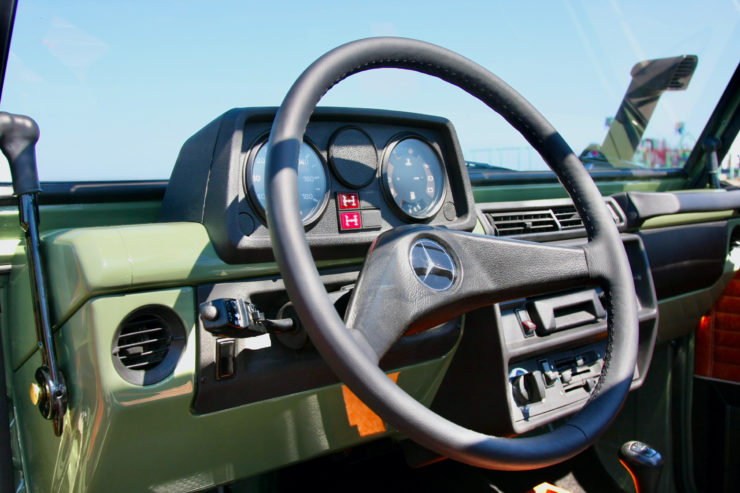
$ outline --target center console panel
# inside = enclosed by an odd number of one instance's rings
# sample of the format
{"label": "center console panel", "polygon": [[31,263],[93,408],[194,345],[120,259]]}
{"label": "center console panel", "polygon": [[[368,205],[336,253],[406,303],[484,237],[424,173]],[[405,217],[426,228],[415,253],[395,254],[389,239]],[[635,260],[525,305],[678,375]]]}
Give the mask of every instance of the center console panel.
{"label": "center console panel", "polygon": [[[604,292],[596,288],[585,288],[562,293],[554,293],[531,298],[514,300],[477,311],[466,316],[465,332],[455,357],[432,406],[434,410],[457,423],[482,432],[504,436],[523,433],[573,413],[584,405],[597,384],[604,363],[607,329]],[[657,304],[648,262],[641,239],[635,235],[622,234],[631,267],[637,296],[639,325],[639,350],[632,388],[641,386],[647,373],[657,334]],[[476,403],[468,407],[459,406],[464,401]],[[575,240],[559,244],[575,244],[586,240]],[[472,380],[469,375],[481,375]]]}

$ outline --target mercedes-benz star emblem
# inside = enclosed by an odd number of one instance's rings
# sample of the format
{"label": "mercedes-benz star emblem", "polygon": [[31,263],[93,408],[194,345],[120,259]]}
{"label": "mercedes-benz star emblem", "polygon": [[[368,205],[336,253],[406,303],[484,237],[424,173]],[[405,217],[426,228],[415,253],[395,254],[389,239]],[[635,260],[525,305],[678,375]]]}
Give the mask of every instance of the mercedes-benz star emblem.
{"label": "mercedes-benz star emblem", "polygon": [[452,287],[456,278],[456,268],[454,260],[444,247],[435,241],[428,239],[420,239],[412,245],[409,256],[411,265],[417,277],[423,284],[432,289],[438,291],[445,291]]}

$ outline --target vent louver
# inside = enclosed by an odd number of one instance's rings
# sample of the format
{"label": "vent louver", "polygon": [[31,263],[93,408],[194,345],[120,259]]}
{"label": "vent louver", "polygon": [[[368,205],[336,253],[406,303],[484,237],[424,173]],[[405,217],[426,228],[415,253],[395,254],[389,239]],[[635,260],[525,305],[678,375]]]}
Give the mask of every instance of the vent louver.
{"label": "vent louver", "polygon": [[557,231],[558,227],[556,220],[550,209],[544,210],[491,212],[485,214],[498,236],[507,236],[534,233]]}
{"label": "vent louver", "polygon": [[184,346],[184,330],[178,316],[171,309],[161,306],[148,306],[139,309],[126,316],[119,326],[113,341],[112,353],[114,364],[120,375],[129,382],[141,385],[147,385],[160,381],[173,371]]}
{"label": "vent louver", "polygon": [[172,341],[172,334],[164,321],[156,315],[143,314],[125,321],[122,325],[116,348],[114,347],[113,354],[118,357],[124,367],[131,369],[144,370],[154,368],[164,360]]}
{"label": "vent louver", "polygon": [[566,206],[564,207],[558,207],[552,209],[554,215],[562,230],[579,229],[584,227],[584,224],[574,206]]}
{"label": "vent louver", "polygon": [[[484,215],[492,226],[497,236],[512,236],[554,232],[568,232],[584,229],[584,224],[580,216],[572,204],[571,204],[543,208],[493,211],[485,211]],[[605,204],[616,224],[620,226],[624,224],[624,219],[617,207],[611,200],[607,200]]]}

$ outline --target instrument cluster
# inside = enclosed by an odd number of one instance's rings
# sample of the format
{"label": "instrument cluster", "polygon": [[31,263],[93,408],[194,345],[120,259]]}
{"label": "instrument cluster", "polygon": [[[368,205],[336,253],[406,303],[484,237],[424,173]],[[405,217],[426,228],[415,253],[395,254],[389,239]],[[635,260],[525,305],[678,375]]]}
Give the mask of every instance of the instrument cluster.
{"label": "instrument cluster", "polygon": [[[400,218],[410,222],[427,221],[439,213],[446,196],[447,174],[438,148],[422,136],[412,133],[397,134],[379,150],[367,133],[356,127],[340,128],[330,139],[325,153],[307,137],[302,144],[297,167],[298,191],[297,201],[304,225],[311,225],[323,214],[329,202],[332,186],[329,168],[337,182],[335,195],[339,212],[338,223],[340,232],[363,228],[362,214],[351,210],[361,210],[360,193],[370,195],[378,189]],[[249,150],[245,166],[244,185],[251,203],[261,220],[265,222],[266,186],[266,166],[269,144],[266,135]],[[372,229],[378,226],[378,221],[369,221],[373,224]],[[338,191],[346,187],[352,191]]]}
{"label": "instrument cluster", "polygon": [[[429,225],[471,231],[476,223],[475,206],[466,168],[452,124],[444,118],[399,112],[348,108],[317,108],[307,126],[299,154],[296,204],[304,222],[308,243],[316,260],[363,256],[374,239],[382,232],[405,225]],[[194,221],[203,223],[219,256],[227,262],[240,263],[267,261],[272,258],[271,241],[266,219],[266,168],[269,151],[269,134],[276,108],[238,108],[227,112],[194,134],[183,147],[175,167],[162,208],[162,219],[169,221]]]}

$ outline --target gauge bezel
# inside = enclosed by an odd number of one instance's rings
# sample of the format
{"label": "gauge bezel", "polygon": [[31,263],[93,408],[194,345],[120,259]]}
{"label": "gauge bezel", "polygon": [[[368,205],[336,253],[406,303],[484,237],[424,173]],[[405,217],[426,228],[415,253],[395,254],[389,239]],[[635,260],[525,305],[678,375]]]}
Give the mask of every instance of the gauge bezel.
{"label": "gauge bezel", "polygon": [[[396,211],[401,213],[404,218],[419,222],[427,221],[432,219],[438,214],[444,203],[447,194],[448,182],[447,169],[442,154],[435,144],[428,139],[416,133],[406,132],[396,135],[391,138],[386,145],[383,154],[381,165],[380,180],[382,184],[381,187],[388,201]],[[442,174],[441,193],[433,206],[427,212],[422,215],[414,215],[405,210],[398,204],[391,191],[387,176],[389,161],[393,151],[401,142],[411,139],[416,139],[429,147],[439,161]]]}
{"label": "gauge bezel", "polygon": [[[254,188],[254,184],[251,178],[256,157],[261,149],[266,145],[269,139],[269,134],[265,134],[256,139],[250,148],[247,154],[242,183],[252,208],[266,225],[266,213],[264,208],[260,203]],[[320,205],[312,214],[303,219],[303,223],[306,227],[311,225],[318,221],[326,210],[332,190],[331,175],[328,168],[327,161],[318,147],[309,139],[305,137],[303,141],[314,151],[322,166],[326,181],[326,189]]]}

